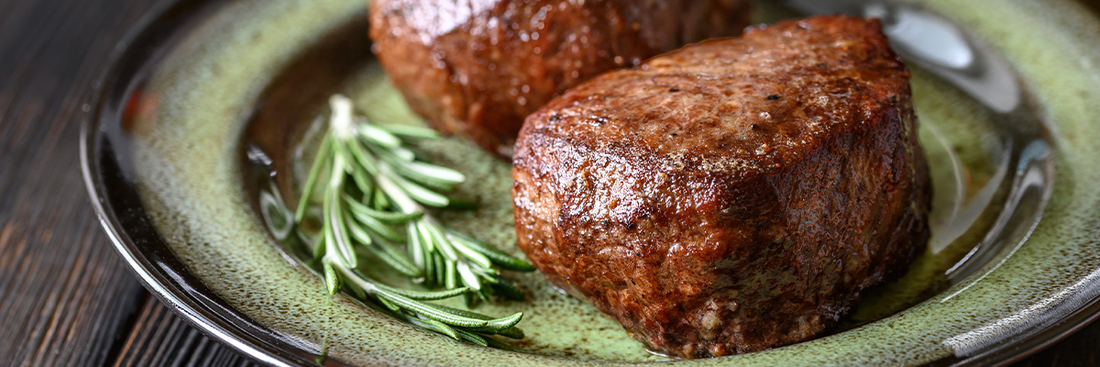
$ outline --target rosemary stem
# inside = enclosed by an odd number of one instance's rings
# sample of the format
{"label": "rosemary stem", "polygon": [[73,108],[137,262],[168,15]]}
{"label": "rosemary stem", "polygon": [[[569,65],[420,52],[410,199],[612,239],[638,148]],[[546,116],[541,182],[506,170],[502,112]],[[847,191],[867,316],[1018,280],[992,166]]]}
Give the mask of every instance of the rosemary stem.
{"label": "rosemary stem", "polygon": [[353,111],[353,105],[350,99],[338,94],[332,96],[329,101],[332,109],[331,126],[337,138],[344,140],[354,138],[355,128],[353,124],[354,120],[352,115]]}
{"label": "rosemary stem", "polygon": [[306,183],[303,189],[302,195],[297,206],[294,218],[295,222],[300,222],[304,219],[304,215],[313,191],[314,187],[331,148],[332,139],[326,136],[323,140],[322,144],[318,150],[312,166],[307,176]]}
{"label": "rosemary stem", "polygon": [[[453,207],[461,203],[444,195],[468,178],[458,171],[418,160],[414,152],[404,147],[402,138],[433,138],[439,136],[432,130],[378,126],[354,115],[352,100],[335,94],[329,101],[331,112],[328,129],[311,167],[293,220],[300,230],[315,189],[319,185],[324,192],[319,203],[321,228],[312,244],[314,261],[322,270],[329,293],[335,294],[342,289],[351,290],[353,296],[364,300],[371,299],[394,312],[394,316],[425,329],[482,345],[499,346],[488,334],[522,339],[522,332],[514,326],[522,319],[522,312],[496,319],[475,313],[423,302],[462,296],[471,304],[479,297],[484,300],[493,295],[494,289],[509,299],[522,299],[522,293],[509,283],[501,281],[497,268],[524,269],[530,265],[478,241],[447,228],[427,211],[427,207]],[[414,281],[429,287],[443,286],[441,291],[421,291],[391,287],[358,271],[360,253],[396,270]],[[403,226],[407,235],[403,237],[393,226]],[[405,243],[404,251],[391,245]]]}

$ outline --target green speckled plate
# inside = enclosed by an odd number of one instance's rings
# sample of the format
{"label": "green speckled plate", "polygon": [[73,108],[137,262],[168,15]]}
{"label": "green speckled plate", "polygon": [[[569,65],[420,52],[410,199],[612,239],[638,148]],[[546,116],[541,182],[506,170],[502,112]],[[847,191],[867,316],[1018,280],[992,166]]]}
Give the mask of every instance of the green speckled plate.
{"label": "green speckled plate", "polygon": [[[326,96],[338,92],[351,96],[370,119],[419,125],[370,56],[364,0],[186,0],[162,7],[130,35],[104,79],[93,116],[85,126],[82,152],[86,179],[97,213],[119,250],[153,294],[205,332],[261,362],[273,365],[315,365],[323,353],[325,364],[435,366],[439,365],[530,366],[661,363],[704,366],[857,364],[938,365],[1003,363],[1048,344],[1100,314],[1100,132],[1091,113],[1100,108],[1100,23],[1071,1],[986,0],[965,2],[942,0],[874,4],[864,1],[789,1],[790,8],[763,1],[754,15],[762,23],[810,12],[842,12],[881,17],[896,48],[912,62],[914,98],[935,187],[933,243],[902,280],[871,290],[837,333],[795,345],[746,355],[681,362],[649,354],[615,323],[592,307],[552,288],[539,274],[509,274],[529,294],[526,301],[483,305],[478,311],[496,316],[523,310],[525,337],[512,352],[467,345],[396,322],[363,303],[328,295],[315,273],[302,265],[295,250],[274,242],[266,223],[277,219],[279,198],[294,193]],[[512,228],[509,167],[461,139],[451,138],[418,146],[419,152],[472,177],[457,193],[480,202],[476,212],[439,213],[443,221],[517,255]]]}

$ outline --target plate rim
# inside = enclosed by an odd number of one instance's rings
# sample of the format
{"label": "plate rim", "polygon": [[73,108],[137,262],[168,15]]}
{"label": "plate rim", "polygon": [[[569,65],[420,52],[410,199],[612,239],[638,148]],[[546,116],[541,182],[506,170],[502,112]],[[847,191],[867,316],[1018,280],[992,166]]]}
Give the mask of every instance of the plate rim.
{"label": "plate rim", "polygon": [[[180,279],[201,283],[183,263],[178,263],[181,278],[175,279],[162,267],[158,267],[123,225],[114,206],[110,203],[100,161],[105,153],[103,148],[105,123],[119,123],[115,116],[106,116],[113,91],[120,86],[118,77],[126,66],[123,62],[135,56],[144,44],[140,42],[154,25],[174,16],[194,17],[201,9],[233,1],[217,0],[172,0],[159,2],[127,31],[110,57],[106,68],[94,82],[92,94],[84,101],[93,107],[85,116],[81,124],[79,147],[82,175],[89,198],[98,220],[114,246],[146,289],[171,310],[208,336],[232,348],[258,363],[275,366],[300,366],[317,365],[309,356],[316,355],[278,337],[271,331],[235,310],[225,310],[225,306],[212,306],[232,313],[257,331],[266,332],[271,339],[264,340],[253,333],[235,328],[241,326],[228,323],[225,316],[191,292],[198,291],[213,295],[209,289],[197,289],[192,285],[181,285]],[[980,366],[1003,365],[1017,361],[1060,341],[1083,328],[1100,317],[1100,296],[1079,307],[1076,311],[1053,324],[1021,338],[1008,340],[966,357],[950,357],[934,361],[927,365],[951,365]],[[330,359],[325,364],[347,365],[337,360]],[[1079,6],[1076,1],[1061,1]],[[221,297],[213,296],[211,302],[216,302]],[[286,353],[289,349],[301,353]],[[149,60],[143,60],[143,67]]]}
{"label": "plate rim", "polygon": [[[99,159],[102,149],[104,126],[99,122],[109,118],[116,123],[119,116],[104,116],[105,110],[123,67],[123,61],[133,56],[143,44],[138,41],[149,32],[151,27],[174,16],[195,17],[203,10],[227,1],[219,0],[166,0],[155,3],[119,40],[105,68],[93,82],[93,91],[85,101],[92,107],[81,123],[78,149],[83,182],[97,219],[115,249],[123,258],[144,288],[175,314],[210,338],[240,353],[254,362],[269,366],[288,367],[318,365],[317,361],[310,358],[313,354],[278,338],[263,340],[256,336],[257,332],[275,334],[229,306],[216,306],[222,313],[229,312],[255,329],[250,332],[238,329],[228,324],[225,315],[202,302],[180,284],[180,280],[198,284],[202,289],[195,289],[191,283],[192,290],[212,295],[214,300],[221,300],[208,289],[177,259],[177,265],[182,266],[181,279],[172,279],[162,268],[158,268],[123,226],[107,196],[107,189]],[[325,365],[349,366],[338,360],[325,360]],[[285,353],[292,349],[302,353]]]}

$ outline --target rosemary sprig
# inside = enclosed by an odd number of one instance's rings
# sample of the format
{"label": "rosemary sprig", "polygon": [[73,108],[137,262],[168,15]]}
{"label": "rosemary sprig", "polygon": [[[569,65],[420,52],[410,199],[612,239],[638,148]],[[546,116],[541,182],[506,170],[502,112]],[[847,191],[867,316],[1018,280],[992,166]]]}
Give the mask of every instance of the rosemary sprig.
{"label": "rosemary sprig", "polygon": [[[412,151],[404,147],[402,139],[436,139],[439,135],[433,130],[408,126],[376,125],[353,115],[351,100],[337,94],[329,100],[332,111],[329,126],[309,172],[293,220],[303,240],[312,245],[313,255],[322,268],[327,289],[333,294],[346,287],[362,299],[373,299],[402,319],[422,328],[480,345],[502,347],[501,343],[487,336],[496,335],[512,338],[523,338],[523,332],[514,326],[522,319],[522,313],[496,319],[484,315],[425,302],[463,295],[469,305],[496,295],[511,299],[522,299],[523,295],[511,282],[500,277],[499,269],[534,271],[534,266],[493,248],[468,235],[446,228],[425,208],[466,207],[467,203],[451,199],[440,192],[450,192],[467,178],[459,171],[419,161]],[[357,249],[371,254],[382,263],[425,287],[441,287],[445,290],[425,292],[391,287],[356,270],[360,263]],[[302,224],[318,188],[320,192],[320,231],[315,234],[304,233]],[[405,243],[405,252],[398,247]]]}

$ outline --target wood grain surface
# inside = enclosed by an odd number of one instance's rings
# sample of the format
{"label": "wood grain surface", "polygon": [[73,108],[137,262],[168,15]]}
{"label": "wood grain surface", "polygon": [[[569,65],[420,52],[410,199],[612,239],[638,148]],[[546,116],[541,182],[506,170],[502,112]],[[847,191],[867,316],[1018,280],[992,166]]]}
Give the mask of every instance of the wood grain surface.
{"label": "wood grain surface", "polygon": [[117,346],[118,353],[113,356],[110,366],[117,367],[160,366],[181,367],[204,366],[254,366],[248,359],[208,338],[166,309],[155,297],[146,296],[131,328]]}
{"label": "wood grain surface", "polygon": [[[79,130],[94,83],[123,34],[155,3],[150,0],[0,0],[0,366],[251,366],[249,360],[200,334],[146,293],[109,242],[90,207],[79,168]],[[1100,364],[1100,323],[1095,323],[1064,340],[1014,365],[1021,366],[1094,366]],[[1094,10],[1100,10],[1100,0],[1087,1]]]}
{"label": "wood grain surface", "polygon": [[82,104],[90,95],[94,78],[104,67],[107,58],[128,25],[134,23],[150,4],[137,1],[0,1],[0,365],[35,366],[101,365],[139,304],[143,289],[108,242],[88,203],[79,167],[78,146],[79,122],[83,117]]}

